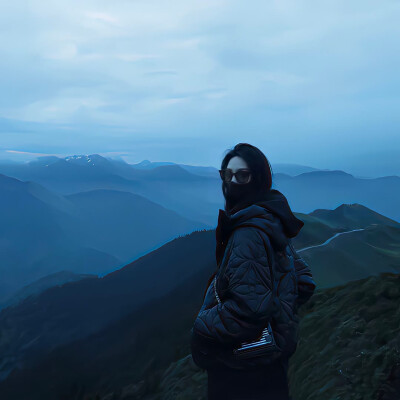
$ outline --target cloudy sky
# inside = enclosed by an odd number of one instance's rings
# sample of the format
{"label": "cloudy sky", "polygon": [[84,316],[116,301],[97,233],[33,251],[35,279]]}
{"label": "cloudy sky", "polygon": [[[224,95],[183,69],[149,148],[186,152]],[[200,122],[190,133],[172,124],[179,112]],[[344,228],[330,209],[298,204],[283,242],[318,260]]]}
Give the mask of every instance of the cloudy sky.
{"label": "cloudy sky", "polygon": [[180,162],[195,165],[219,165],[224,151],[239,142],[248,142],[261,148],[272,163],[288,162],[341,170],[367,176],[400,175],[400,1],[379,0],[292,1],[178,0],[166,1],[104,0],[14,0],[0,4],[0,138],[0,159],[29,160],[50,153],[61,156],[96,153],[121,158],[132,163],[143,160]]}

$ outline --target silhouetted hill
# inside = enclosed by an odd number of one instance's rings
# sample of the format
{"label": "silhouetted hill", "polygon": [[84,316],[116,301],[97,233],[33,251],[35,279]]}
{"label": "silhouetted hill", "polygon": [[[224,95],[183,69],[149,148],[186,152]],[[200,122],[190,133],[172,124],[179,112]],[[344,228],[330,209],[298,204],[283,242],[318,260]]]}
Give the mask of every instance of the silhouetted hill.
{"label": "silhouetted hill", "polygon": [[0,304],[0,309],[13,305],[17,305],[21,301],[30,296],[35,296],[41,293],[45,290],[51,287],[58,286],[68,282],[78,281],[79,280],[89,278],[97,278],[97,275],[89,274],[80,274],[74,273],[70,271],[61,271],[46,276],[35,281],[19,290],[10,298],[6,301]]}
{"label": "silhouetted hill", "polygon": [[[15,370],[6,381],[0,383],[0,396],[6,398],[10,396],[14,399],[46,400],[46,398],[73,399],[81,393],[89,393],[101,386],[104,394],[138,380],[145,379],[156,371],[163,371],[171,361],[187,354],[189,350],[188,334],[201,296],[199,289],[199,282],[204,282],[208,277],[204,270],[197,272],[184,282],[180,283],[174,290],[163,296],[149,302],[132,313],[89,336],[57,348],[49,353],[37,355],[36,362],[20,371]],[[24,380],[23,388],[17,384]]]}
{"label": "silhouetted hill", "polygon": [[[0,380],[17,364],[22,365],[26,362],[57,347],[99,331],[109,324],[138,309],[148,302],[169,292],[201,270],[206,275],[215,268],[215,256],[214,249],[215,231],[195,232],[190,235],[175,239],[128,265],[101,278],[92,278],[65,284],[61,287],[52,287],[35,297],[23,300],[19,305],[0,310],[0,353],[4,357],[0,369]],[[16,331],[24,334],[16,335]]]}

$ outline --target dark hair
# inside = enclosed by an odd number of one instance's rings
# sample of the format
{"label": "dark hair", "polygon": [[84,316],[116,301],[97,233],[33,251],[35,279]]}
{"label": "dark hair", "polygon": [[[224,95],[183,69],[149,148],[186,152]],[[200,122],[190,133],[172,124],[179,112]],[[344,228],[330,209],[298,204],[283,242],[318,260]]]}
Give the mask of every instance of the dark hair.
{"label": "dark hair", "polygon": [[221,163],[221,169],[225,169],[232,158],[238,156],[244,159],[248,165],[258,191],[260,194],[269,192],[272,186],[272,180],[273,174],[271,166],[267,158],[261,150],[254,146],[247,143],[239,143],[235,145],[233,149],[228,149]]}

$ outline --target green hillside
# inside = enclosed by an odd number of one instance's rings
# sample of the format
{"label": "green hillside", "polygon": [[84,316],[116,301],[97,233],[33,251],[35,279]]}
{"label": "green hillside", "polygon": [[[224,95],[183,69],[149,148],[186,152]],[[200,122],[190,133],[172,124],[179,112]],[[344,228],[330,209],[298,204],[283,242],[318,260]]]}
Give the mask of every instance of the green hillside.
{"label": "green hillside", "polygon": [[[290,390],[293,400],[395,400],[400,398],[400,274],[383,273],[378,277],[374,276],[330,289],[317,290],[308,303],[300,309],[301,322],[300,327],[300,338],[296,352],[290,360],[288,373]],[[190,355],[170,364],[161,378],[158,390],[151,394],[142,392],[141,399],[166,400],[206,399],[207,374],[194,364]]]}
{"label": "green hillside", "polygon": [[344,232],[356,229],[366,229],[378,225],[392,227],[399,229],[400,225],[399,223],[376,212],[360,204],[343,204],[334,209],[318,209],[308,214],[300,213],[295,213],[296,217],[302,220],[305,224],[299,235],[292,240],[297,249],[320,244],[327,240],[337,233]]}
{"label": "green hillside", "polygon": [[398,226],[397,222],[364,206],[364,205],[356,203],[352,204],[342,204],[333,210],[325,209],[317,209],[307,215],[317,218],[326,224],[334,228],[338,228],[353,229],[367,226],[373,224],[377,224],[393,226]]}
{"label": "green hillside", "polygon": [[335,238],[327,244],[323,246],[308,249],[299,253],[309,264],[312,268],[314,278],[319,288],[332,287],[354,280],[365,278],[371,275],[376,275],[382,272],[387,272],[400,273],[400,223],[399,227],[395,227],[383,225],[371,225],[360,231],[343,234]]}

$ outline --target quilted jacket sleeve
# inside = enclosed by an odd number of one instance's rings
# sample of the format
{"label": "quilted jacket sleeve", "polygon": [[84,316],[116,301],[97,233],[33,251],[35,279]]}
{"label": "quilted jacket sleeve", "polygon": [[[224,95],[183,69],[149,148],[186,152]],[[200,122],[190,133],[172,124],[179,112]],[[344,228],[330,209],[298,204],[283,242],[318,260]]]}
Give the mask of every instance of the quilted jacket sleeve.
{"label": "quilted jacket sleeve", "polygon": [[267,251],[272,251],[269,239],[265,244],[257,228],[249,227],[243,227],[233,231],[233,246],[226,267],[225,274],[228,284],[224,297],[220,303],[211,308],[200,311],[195,321],[193,328],[200,335],[212,341],[217,341],[226,344],[233,344],[256,339],[261,333],[272,312],[273,303],[272,288],[272,279],[268,262]]}
{"label": "quilted jacket sleeve", "polygon": [[313,294],[315,290],[316,286],[312,273],[309,266],[306,262],[296,251],[290,240],[289,244],[291,249],[294,256],[294,263],[296,271],[298,282],[298,293],[297,304],[300,306],[308,301]]}

